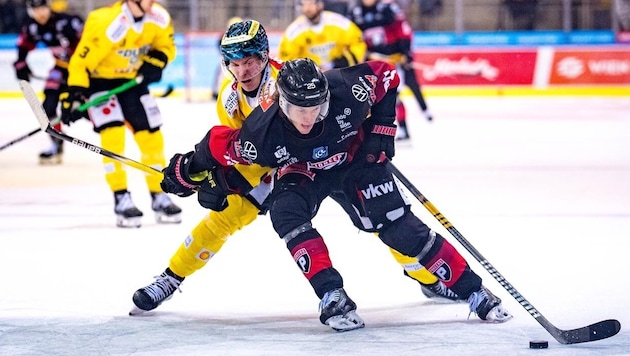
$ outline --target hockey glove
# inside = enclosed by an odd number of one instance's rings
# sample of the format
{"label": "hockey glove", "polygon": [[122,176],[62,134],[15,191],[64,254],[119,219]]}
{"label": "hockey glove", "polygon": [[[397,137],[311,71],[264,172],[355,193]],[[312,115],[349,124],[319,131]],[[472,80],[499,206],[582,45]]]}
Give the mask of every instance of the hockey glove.
{"label": "hockey glove", "polygon": [[75,86],[70,86],[67,91],[61,93],[59,97],[61,104],[61,120],[64,124],[69,125],[74,122],[84,117],[88,118],[87,117],[87,113],[76,110],[80,106],[86,101],[86,97],[85,93],[87,90],[86,88]]}
{"label": "hockey glove", "polygon": [[218,165],[209,171],[207,177],[201,185],[198,194],[198,200],[201,206],[208,209],[216,211],[223,211],[228,205],[227,196],[231,194],[236,194],[245,195],[251,191],[252,187],[250,183],[241,175],[241,173],[232,166],[228,167]]}
{"label": "hockey glove", "polygon": [[386,158],[393,159],[395,152],[395,140],[396,126],[392,124],[374,123],[369,123],[367,122],[364,124],[365,134],[364,140],[358,152],[363,156],[368,163],[382,163]]}
{"label": "hockey glove", "polygon": [[21,80],[30,81],[30,76],[31,78],[32,73],[26,61],[15,61],[14,66],[15,70],[17,79]]}
{"label": "hockey glove", "polygon": [[171,193],[182,197],[186,197],[192,195],[205,179],[207,174],[205,171],[197,174],[191,174],[189,170],[192,160],[193,151],[183,154],[176,154],[171,158],[168,166],[163,171],[164,177],[160,184],[163,191],[167,193]]}
{"label": "hockey glove", "polygon": [[138,71],[138,75],[143,75],[145,84],[149,84],[161,81],[162,73],[167,64],[168,58],[163,52],[155,50],[150,50],[147,54],[142,57],[144,62],[141,66]]}

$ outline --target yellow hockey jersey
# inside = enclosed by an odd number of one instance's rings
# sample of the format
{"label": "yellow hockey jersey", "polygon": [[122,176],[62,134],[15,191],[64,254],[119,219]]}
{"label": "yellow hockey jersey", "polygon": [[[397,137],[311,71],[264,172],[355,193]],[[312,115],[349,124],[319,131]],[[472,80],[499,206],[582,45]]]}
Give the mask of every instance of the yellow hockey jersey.
{"label": "yellow hockey jersey", "polygon": [[364,61],[367,46],[363,40],[362,32],[357,25],[345,17],[337,13],[325,10],[321,14],[320,22],[314,25],[302,14],[292,22],[284,33],[279,46],[279,58],[284,61],[305,57],[310,58],[324,71],[334,67],[333,61],[341,57],[345,58],[350,66]]}
{"label": "yellow hockey jersey", "polygon": [[[217,113],[220,124],[236,129],[241,128],[244,121],[256,107],[260,104],[261,94],[265,92],[272,93],[275,91],[275,84],[278,73],[282,65],[279,61],[270,58],[269,63],[265,68],[258,93],[255,98],[249,98],[242,92],[241,85],[232,78],[226,78],[221,85],[217,99]],[[253,186],[259,185],[261,177],[272,170],[256,165],[245,165],[237,164],[235,167],[248,181]]]}
{"label": "yellow hockey jersey", "polygon": [[134,21],[133,17],[126,3],[118,1],[114,5],[97,9],[89,13],[85,25],[82,37],[69,63],[69,72],[68,85],[73,86],[89,87],[90,78],[117,79],[131,79],[136,77],[138,69],[143,64],[142,55],[151,50],[157,50],[163,52],[170,62],[175,58],[176,50],[173,36],[174,32],[169,12],[156,2],[139,23]]}

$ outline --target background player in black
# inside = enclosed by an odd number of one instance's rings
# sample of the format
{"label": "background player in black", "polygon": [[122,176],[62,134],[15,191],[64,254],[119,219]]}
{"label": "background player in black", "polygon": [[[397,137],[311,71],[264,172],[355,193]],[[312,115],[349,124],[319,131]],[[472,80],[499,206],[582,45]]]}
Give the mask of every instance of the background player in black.
{"label": "background player in black", "polygon": [[[413,93],[426,119],[431,121],[432,117],[422,93],[412,64],[413,58],[411,51],[411,45],[413,37],[413,31],[402,9],[396,2],[389,0],[361,0],[359,4],[349,10],[348,17],[359,26],[363,33],[364,40],[367,45],[366,59],[371,60],[382,60],[396,65],[403,82]],[[397,121],[399,128],[396,138],[400,140],[408,139],[409,135],[406,124],[406,110],[400,98],[397,104]]]}
{"label": "background player in black", "polygon": [[[342,206],[358,229],[376,233],[386,245],[407,256],[415,258],[461,298],[468,300],[470,310],[482,319],[500,322],[508,320],[512,317],[501,305],[501,301],[482,285],[481,278],[472,271],[465,260],[448,241],[432,230],[411,212],[410,204],[401,191],[384,161],[394,156],[395,103],[400,80],[393,65],[377,60],[346,68],[327,71],[325,76],[310,58],[287,61],[278,74],[276,94],[267,93],[239,130],[223,126],[214,126],[193,152],[175,155],[165,170],[162,185],[164,191],[184,196],[191,195],[196,187],[217,191],[217,196],[233,190],[225,180],[222,167],[236,163],[261,165],[277,169],[269,210],[274,229],[286,243],[289,250],[320,299],[320,321],[336,330],[351,330],[363,326],[363,321],[356,313],[356,305],[344,291],[342,277],[332,265],[324,240],[311,223],[322,201],[329,196]],[[190,178],[207,171],[209,178],[200,181]]]}
{"label": "background player in black", "polygon": [[[45,81],[43,107],[49,119],[56,118],[60,92],[66,89],[68,74],[67,68],[68,62],[78,43],[82,32],[84,23],[83,19],[77,16],[64,13],[58,13],[51,10],[47,0],[26,0],[27,11],[29,16],[20,33],[17,41],[18,57],[14,65],[17,78],[23,80],[29,81],[33,74],[26,60],[29,52],[35,49],[36,45],[40,42],[50,49],[55,61],[55,65],[49,72]],[[63,140],[52,137],[52,147],[40,154],[40,164],[61,164],[63,149]],[[54,126],[57,130],[61,130],[61,122]]]}

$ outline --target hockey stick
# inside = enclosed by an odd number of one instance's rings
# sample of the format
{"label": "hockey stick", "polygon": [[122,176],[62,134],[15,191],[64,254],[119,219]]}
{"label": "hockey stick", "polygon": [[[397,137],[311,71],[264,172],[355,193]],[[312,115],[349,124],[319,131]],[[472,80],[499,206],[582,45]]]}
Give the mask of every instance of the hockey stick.
{"label": "hockey stick", "polygon": [[157,97],[164,98],[165,98],[169,96],[173,93],[174,89],[174,87],[172,84],[168,84],[166,89],[165,89],[164,93],[161,94]]}
{"label": "hockey stick", "polygon": [[576,329],[566,330],[559,329],[550,322],[527,300],[482,256],[446,218],[441,213],[394,165],[391,161],[385,161],[389,168],[396,177],[418,200],[452,235],[488,272],[496,280],[497,280],[520,305],[561,344],[571,344],[587,342],[599,340],[611,337],[617,334],[620,330],[620,322],[613,319],[609,319]]}
{"label": "hockey stick", "polygon": [[[56,130],[51,126],[46,114],[34,90],[27,81],[20,80],[19,83],[22,91],[31,109],[35,115],[40,125],[41,129],[52,136],[72,143],[78,146],[106,157],[108,157],[121,162],[127,165],[150,174],[162,175],[161,171],[155,168],[117,154],[100,147],[91,144],[60,132]],[[119,88],[116,88],[111,91],[117,90]]]}
{"label": "hockey stick", "polygon": [[[120,86],[115,88],[96,98],[81,105],[77,110],[80,111],[84,111],[109,99],[113,95],[117,94],[130,88],[141,83],[143,79],[142,77],[138,77],[127,82]],[[33,135],[41,131],[43,129],[40,127],[30,132],[15,139],[0,147],[0,151]],[[60,122],[60,118],[57,118],[51,121],[51,125],[55,125]]]}

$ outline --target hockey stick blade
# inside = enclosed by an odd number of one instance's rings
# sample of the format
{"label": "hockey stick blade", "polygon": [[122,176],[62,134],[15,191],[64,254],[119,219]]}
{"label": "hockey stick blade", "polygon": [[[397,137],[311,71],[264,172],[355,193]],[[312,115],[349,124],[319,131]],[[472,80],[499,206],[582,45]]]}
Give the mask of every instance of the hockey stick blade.
{"label": "hockey stick blade", "polygon": [[161,171],[152,167],[112,152],[98,146],[96,146],[81,140],[67,135],[56,130],[49,124],[47,116],[34,90],[27,81],[20,80],[20,86],[23,94],[41,126],[42,130],[54,137],[58,138],[76,145],[80,147],[118,161],[149,174],[162,175]]}
{"label": "hockey stick blade", "polygon": [[174,86],[171,84],[169,84],[166,89],[159,97],[164,98],[165,98],[171,95],[174,91]]}
{"label": "hockey stick blade", "polygon": [[508,282],[452,224],[402,173],[391,161],[387,160],[386,163],[393,174],[414,196],[443,226],[484,268],[530,315],[561,344],[574,344],[600,340],[614,336],[620,331],[621,326],[619,321],[611,319],[602,321],[580,328],[569,330],[565,330],[559,329],[550,322],[526,299]]}

